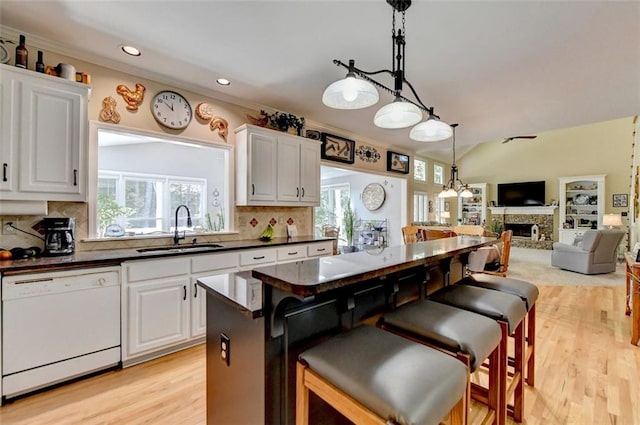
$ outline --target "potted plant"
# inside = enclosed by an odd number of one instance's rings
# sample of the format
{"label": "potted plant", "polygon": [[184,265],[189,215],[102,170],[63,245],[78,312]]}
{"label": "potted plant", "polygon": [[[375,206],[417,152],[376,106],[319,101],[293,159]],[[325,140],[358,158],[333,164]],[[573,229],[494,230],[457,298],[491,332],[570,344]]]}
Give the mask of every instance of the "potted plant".
{"label": "potted plant", "polygon": [[350,203],[347,203],[344,210],[343,217],[343,224],[345,232],[347,245],[347,252],[353,252],[353,235],[355,222],[356,218],[355,213],[351,207]]}
{"label": "potted plant", "polygon": [[283,113],[279,112],[277,112],[268,115],[269,122],[269,126],[275,129],[287,132],[290,128],[295,130],[297,135],[301,135],[301,132],[305,121],[304,117],[299,118],[292,114]]}

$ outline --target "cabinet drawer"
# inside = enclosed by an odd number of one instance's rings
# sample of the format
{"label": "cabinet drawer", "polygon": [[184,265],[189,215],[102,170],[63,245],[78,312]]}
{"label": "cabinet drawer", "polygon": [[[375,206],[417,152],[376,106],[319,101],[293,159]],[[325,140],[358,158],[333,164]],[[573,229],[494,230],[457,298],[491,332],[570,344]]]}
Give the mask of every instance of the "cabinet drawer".
{"label": "cabinet drawer", "polygon": [[317,256],[332,255],[333,251],[333,241],[325,241],[325,242],[310,244],[308,246],[308,256],[311,257]]}
{"label": "cabinet drawer", "polygon": [[178,258],[167,258],[159,260],[129,263],[125,263],[126,267],[126,276],[128,282],[132,282],[169,277],[189,274],[190,264],[188,256]]}
{"label": "cabinet drawer", "polygon": [[275,262],[277,257],[276,250],[274,249],[260,249],[258,250],[253,250],[245,251],[240,253],[240,265],[244,266],[260,264]]}
{"label": "cabinet drawer", "polygon": [[307,257],[307,246],[302,244],[289,245],[291,246],[282,247],[277,249],[277,261],[285,261],[291,259],[298,259]]}
{"label": "cabinet drawer", "polygon": [[239,267],[239,256],[237,252],[232,252],[230,253],[224,253],[201,255],[197,255],[191,258],[191,273],[198,273],[222,269]]}

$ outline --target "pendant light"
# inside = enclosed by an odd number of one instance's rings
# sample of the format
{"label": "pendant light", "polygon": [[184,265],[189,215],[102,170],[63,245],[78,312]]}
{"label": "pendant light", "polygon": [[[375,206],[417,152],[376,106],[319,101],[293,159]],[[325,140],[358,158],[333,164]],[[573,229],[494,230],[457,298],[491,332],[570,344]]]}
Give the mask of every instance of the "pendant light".
{"label": "pendant light", "polygon": [[473,194],[470,190],[468,185],[463,183],[458,177],[458,169],[455,160],[455,129],[459,124],[451,124],[453,141],[453,160],[450,172],[450,178],[446,185],[444,185],[442,190],[437,197],[442,198],[457,197],[468,198],[473,197]]}
{"label": "pendant light", "polygon": [[[384,69],[372,72],[361,70],[355,66],[355,60],[350,60],[348,65],[338,60],[332,61],[338,66],[346,68],[348,72],[346,77],[329,85],[323,93],[322,100],[326,106],[337,109],[361,109],[374,105],[380,99],[376,87],[393,95],[394,101],[384,106],[376,112],[373,123],[380,128],[395,129],[404,128],[416,125],[410,133],[410,138],[417,141],[435,141],[444,140],[451,137],[451,127],[436,116],[433,107],[426,106],[419,97],[411,84],[405,77],[405,12],[411,5],[411,0],[386,0],[393,7],[392,25],[393,53],[392,70]],[[393,89],[375,80],[371,76],[383,73],[389,74],[394,80]],[[408,86],[412,94],[413,100],[402,95],[404,83]],[[401,13],[402,19],[402,27],[396,30],[396,13]],[[423,118],[423,112],[428,113],[428,118],[425,122],[418,124]]]}

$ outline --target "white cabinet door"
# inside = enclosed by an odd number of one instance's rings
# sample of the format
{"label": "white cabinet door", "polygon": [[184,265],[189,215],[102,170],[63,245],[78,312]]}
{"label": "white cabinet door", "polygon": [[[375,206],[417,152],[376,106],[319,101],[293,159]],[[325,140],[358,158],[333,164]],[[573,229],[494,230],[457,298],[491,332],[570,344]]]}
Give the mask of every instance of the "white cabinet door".
{"label": "white cabinet door", "polygon": [[9,191],[15,191],[17,188],[17,173],[18,167],[17,163],[18,135],[18,118],[19,82],[8,75],[3,75],[0,79],[0,162],[2,168],[0,171],[0,192]]}
{"label": "white cabinet door", "polygon": [[[2,192],[2,199],[31,200],[86,201],[86,169],[84,165],[87,134],[87,118],[88,86],[41,74],[8,68],[2,65],[3,105],[3,133],[5,130],[4,121],[9,120],[13,136],[11,140],[13,153],[6,156],[12,158],[12,164],[5,161],[4,146],[2,164],[8,163],[10,168],[19,167],[19,170],[9,170],[9,177],[17,177],[17,183],[11,192]],[[12,105],[10,111],[15,111],[15,116],[4,116],[5,109],[8,104]],[[20,157],[15,162],[17,151]],[[13,90],[8,90],[11,85]]]}
{"label": "white cabinet door", "polygon": [[197,278],[192,277],[191,282],[190,305],[191,303],[191,316],[190,337],[195,338],[206,334],[206,293],[204,289],[198,287],[197,282]]}
{"label": "white cabinet door", "polygon": [[256,133],[249,134],[249,149],[248,158],[244,159],[249,163],[248,196],[249,202],[256,201],[275,201],[276,197],[276,168],[277,142],[275,137]]}
{"label": "white cabinet door", "polygon": [[320,144],[314,141],[301,142],[300,149],[300,178],[301,194],[300,201],[305,204],[312,205],[319,205],[320,199]]}
{"label": "white cabinet door", "polygon": [[297,202],[301,199],[300,174],[300,142],[295,138],[283,136],[278,136],[278,147],[277,190],[277,200],[287,202]]}
{"label": "white cabinet door", "polygon": [[128,358],[134,355],[189,340],[189,313],[190,309],[189,290],[189,280],[185,278],[175,278],[158,282],[138,283],[130,285],[127,289],[128,301],[128,347],[124,357]]}

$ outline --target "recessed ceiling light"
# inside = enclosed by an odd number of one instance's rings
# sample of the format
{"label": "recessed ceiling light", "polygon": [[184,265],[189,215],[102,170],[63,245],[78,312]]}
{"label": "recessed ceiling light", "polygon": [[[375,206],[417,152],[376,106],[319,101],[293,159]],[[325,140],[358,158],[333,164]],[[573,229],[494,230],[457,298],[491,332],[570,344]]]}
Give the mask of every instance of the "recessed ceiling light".
{"label": "recessed ceiling light", "polygon": [[141,52],[136,48],[132,46],[124,45],[122,45],[121,48],[123,52],[129,55],[134,56],[140,56],[141,54]]}
{"label": "recessed ceiling light", "polygon": [[216,81],[217,83],[221,85],[226,86],[230,85],[230,81],[224,78],[218,78]]}

